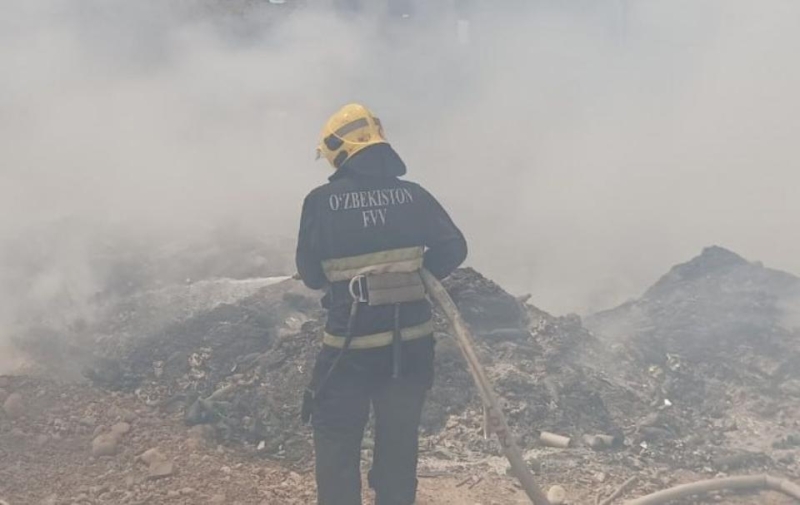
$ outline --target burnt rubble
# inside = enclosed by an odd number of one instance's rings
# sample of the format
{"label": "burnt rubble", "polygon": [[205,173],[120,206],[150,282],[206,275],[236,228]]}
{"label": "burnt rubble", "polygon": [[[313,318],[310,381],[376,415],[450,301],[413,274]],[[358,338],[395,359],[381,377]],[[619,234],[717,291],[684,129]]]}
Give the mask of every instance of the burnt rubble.
{"label": "burnt rubble", "polygon": [[[797,428],[793,408],[784,398],[796,372],[785,364],[797,347],[791,331],[780,328],[778,315],[757,319],[758,337],[752,336],[741,323],[747,312],[731,309],[769,299],[775,311],[792,292],[792,277],[745,261],[712,248],[692,262],[675,268],[637,301],[583,320],[575,315],[555,317],[510,294],[472,269],[460,269],[444,282],[474,334],[478,353],[503,404],[511,426],[525,449],[533,454],[548,451],[549,470],[562,471],[579,459],[601,470],[609,465],[639,468],[681,468],[704,472],[740,469],[794,468],[782,449]],[[129,391],[151,407],[179,415],[187,425],[209,425],[217,441],[296,466],[309,465],[312,450],[309,429],[299,421],[299,405],[319,344],[325,314],[318,304],[319,294],[307,290],[295,281],[287,280],[227,298],[227,303],[200,307],[152,332],[139,334],[131,328],[143,328],[134,312],[125,321],[124,339],[107,335],[98,347],[99,358],[86,373],[99,388]],[[436,314],[437,359],[436,380],[423,415],[423,460],[455,463],[501,455],[494,441],[482,437],[482,409],[477,392],[443,316]],[[543,430],[570,437],[573,447],[565,451],[543,448],[538,437]],[[739,333],[725,332],[738,344],[722,346],[715,358],[700,341],[707,339],[719,348],[724,339],[713,329],[739,325]],[[686,325],[668,323],[697,313],[703,307],[709,322],[695,333]],[[745,443],[758,422],[776,424],[769,436],[778,438]],[[585,441],[598,434],[610,436],[614,443],[600,451]],[[749,338],[760,346],[740,347]],[[754,367],[771,363],[771,373]]]}

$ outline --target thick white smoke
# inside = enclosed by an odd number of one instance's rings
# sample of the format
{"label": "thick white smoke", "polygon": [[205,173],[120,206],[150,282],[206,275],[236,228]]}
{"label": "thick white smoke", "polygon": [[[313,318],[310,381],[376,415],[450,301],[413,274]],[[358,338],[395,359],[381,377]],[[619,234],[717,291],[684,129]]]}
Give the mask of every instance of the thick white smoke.
{"label": "thick white smoke", "polygon": [[[73,308],[99,290],[105,279],[93,258],[108,229],[137,243],[202,236],[226,222],[260,236],[294,237],[303,196],[328,175],[328,168],[312,160],[317,133],[327,115],[347,101],[364,101],[381,116],[393,143],[409,165],[409,176],[437,194],[469,238],[470,264],[517,292],[533,292],[533,302],[556,313],[605,308],[640,292],[671,265],[715,242],[771,266],[800,272],[800,200],[795,195],[800,179],[794,138],[800,129],[800,65],[798,61],[800,4],[793,1],[702,0],[678,1],[471,2],[471,45],[457,44],[455,13],[422,11],[402,25],[331,13],[311,3],[291,11],[263,2],[200,2],[34,0],[6,5],[0,28],[0,240],[3,244],[0,324],[5,330],[32,306],[59,312],[54,300],[71,299]],[[19,258],[32,247],[48,267],[20,277]]]}

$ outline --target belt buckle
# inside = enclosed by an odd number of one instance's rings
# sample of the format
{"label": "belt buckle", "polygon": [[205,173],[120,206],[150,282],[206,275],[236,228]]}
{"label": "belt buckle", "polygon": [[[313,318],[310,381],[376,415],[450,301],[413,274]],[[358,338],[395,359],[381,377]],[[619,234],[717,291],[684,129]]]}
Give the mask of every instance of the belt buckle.
{"label": "belt buckle", "polygon": [[[358,302],[363,303],[367,303],[366,282],[366,276],[362,274],[363,275],[358,275],[352,278],[349,284],[349,291],[353,299]],[[356,293],[356,286],[358,286],[358,293]]]}

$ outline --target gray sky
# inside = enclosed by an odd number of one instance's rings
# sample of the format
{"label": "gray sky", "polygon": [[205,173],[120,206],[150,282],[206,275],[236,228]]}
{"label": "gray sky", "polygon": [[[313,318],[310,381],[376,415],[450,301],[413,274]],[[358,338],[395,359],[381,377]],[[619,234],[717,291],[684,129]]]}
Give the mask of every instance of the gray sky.
{"label": "gray sky", "polygon": [[[460,47],[453,40],[454,24],[436,24],[389,34],[368,20],[346,22],[321,12],[298,12],[280,26],[254,13],[246,21],[227,16],[211,21],[194,2],[122,1],[37,0],[9,4],[0,24],[0,240],[7,242],[44,222],[66,218],[103,223],[124,231],[184,235],[203,232],[210,223],[231,219],[259,233],[294,236],[302,197],[329,174],[329,168],[312,160],[318,132],[328,114],[347,101],[363,101],[382,117],[390,139],[409,165],[409,176],[438,196],[467,235],[472,249],[469,263],[516,293],[531,292],[535,304],[555,313],[601,309],[638,295],[669,267],[696,255],[705,245],[718,244],[779,269],[800,273],[800,161],[795,140],[800,129],[800,3],[793,0],[630,0],[624,12],[620,1],[527,2],[474,2],[472,47]],[[76,294],[90,292],[92,275],[85,244],[78,235],[50,284],[77,285]]]}

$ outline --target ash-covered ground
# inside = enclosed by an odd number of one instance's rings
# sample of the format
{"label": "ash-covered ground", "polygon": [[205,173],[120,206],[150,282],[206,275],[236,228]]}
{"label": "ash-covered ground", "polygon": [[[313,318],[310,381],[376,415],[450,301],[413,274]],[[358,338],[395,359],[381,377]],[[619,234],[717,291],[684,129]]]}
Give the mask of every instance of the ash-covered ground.
{"label": "ash-covered ground", "polygon": [[[319,343],[325,315],[315,294],[291,279],[270,277],[234,279],[216,277],[148,287],[103,301],[95,319],[78,328],[82,338],[69,344],[92,357],[81,359],[82,379],[58,380],[60,366],[45,369],[57,346],[29,346],[29,374],[2,377],[0,427],[0,496],[12,503],[313,503],[312,452],[309,429],[299,421],[299,404]],[[543,483],[566,486],[570,503],[590,503],[635,474],[639,480],[626,496],[635,496],[679,482],[722,474],[766,472],[796,479],[800,473],[796,458],[800,443],[798,335],[791,323],[800,280],[789,274],[764,268],[717,246],[674,268],[639,299],[582,320],[574,315],[559,317],[540,311],[527,298],[514,296],[472,269],[457,270],[445,284],[474,334],[480,356],[535,473]],[[442,316],[437,314],[437,377],[423,416],[422,490],[450,489],[450,498],[428,496],[431,504],[452,503],[483,493],[485,503],[526,503],[506,473],[507,466],[494,440],[484,438],[482,408],[470,375]],[[570,448],[548,448],[538,440],[542,430],[570,437]],[[614,436],[611,447],[591,447],[585,436]],[[746,503],[754,497],[716,496],[717,502]],[[369,461],[372,444],[369,431],[363,444],[365,462]]]}

